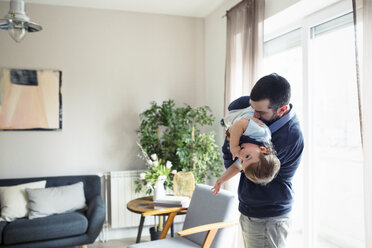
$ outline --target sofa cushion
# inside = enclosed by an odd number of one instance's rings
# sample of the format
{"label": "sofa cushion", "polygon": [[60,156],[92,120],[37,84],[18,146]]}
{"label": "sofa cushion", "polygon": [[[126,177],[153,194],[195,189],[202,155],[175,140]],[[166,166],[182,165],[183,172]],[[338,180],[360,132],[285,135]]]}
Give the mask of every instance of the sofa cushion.
{"label": "sofa cushion", "polygon": [[2,242],[2,234],[3,230],[7,224],[8,223],[4,221],[0,221],[0,245]]}
{"label": "sofa cushion", "polygon": [[88,220],[82,213],[76,212],[71,212],[73,213],[68,213],[48,216],[48,217],[33,219],[32,220],[26,219],[19,219],[15,221],[8,224],[4,229],[2,234],[3,236],[3,244],[7,245],[28,242],[46,240],[61,238],[66,237],[83,234],[87,231],[88,224]]}
{"label": "sofa cushion", "polygon": [[30,188],[44,188],[46,184],[45,180],[41,181],[16,185],[10,186],[0,187],[0,194],[1,214],[1,218],[9,222],[14,220],[18,218],[22,218],[28,216],[28,204],[25,189]]}
{"label": "sofa cushion", "polygon": [[59,214],[67,212],[72,212],[76,210],[82,209],[86,207],[86,203],[85,199],[83,182],[79,182],[71,185],[53,187],[42,189],[26,189],[27,194],[28,198],[29,214],[29,219],[44,217],[54,214]]}
{"label": "sofa cushion", "polygon": [[62,176],[50,177],[28,178],[4,179],[0,179],[0,186],[8,186],[15,185],[23,183],[33,182],[43,180],[47,180],[46,187],[54,187],[73,184],[82,181],[84,184],[84,191],[86,200],[89,201],[93,197],[97,195],[101,195],[101,180],[99,176],[95,175],[79,175],[77,176]]}

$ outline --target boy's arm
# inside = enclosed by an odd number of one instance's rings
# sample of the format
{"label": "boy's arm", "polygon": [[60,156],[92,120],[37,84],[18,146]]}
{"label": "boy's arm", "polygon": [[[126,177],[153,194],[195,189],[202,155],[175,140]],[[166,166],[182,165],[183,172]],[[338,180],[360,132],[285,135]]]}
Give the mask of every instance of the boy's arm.
{"label": "boy's arm", "polygon": [[229,180],[243,169],[234,163],[233,165],[229,167],[230,168],[226,170],[220,178],[222,182],[223,183]]}
{"label": "boy's arm", "polygon": [[240,150],[240,148],[239,144],[240,138],[246,129],[248,125],[250,119],[244,118],[235,122],[230,128],[230,150],[232,154],[232,158],[235,159],[235,157],[237,157]]}
{"label": "boy's arm", "polygon": [[234,176],[240,171],[243,169],[241,168],[234,163],[234,164],[227,169],[219,179],[217,179],[215,186],[212,188],[213,194],[218,194],[218,193],[220,190],[221,185],[230,179]]}

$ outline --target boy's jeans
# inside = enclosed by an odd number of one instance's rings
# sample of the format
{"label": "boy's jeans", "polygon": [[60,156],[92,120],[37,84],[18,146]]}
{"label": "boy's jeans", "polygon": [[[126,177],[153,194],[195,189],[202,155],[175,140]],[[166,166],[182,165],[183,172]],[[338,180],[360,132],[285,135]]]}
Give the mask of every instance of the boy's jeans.
{"label": "boy's jeans", "polygon": [[264,218],[254,218],[243,215],[240,216],[240,223],[241,225],[244,243],[246,248],[284,248],[286,245],[286,240],[290,224],[290,220],[289,213],[281,216],[276,217]]}

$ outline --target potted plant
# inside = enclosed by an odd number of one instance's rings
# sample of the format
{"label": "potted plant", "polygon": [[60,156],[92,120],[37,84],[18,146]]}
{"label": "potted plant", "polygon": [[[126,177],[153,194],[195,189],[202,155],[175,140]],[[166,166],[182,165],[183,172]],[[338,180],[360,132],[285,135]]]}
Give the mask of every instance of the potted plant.
{"label": "potted plant", "polygon": [[154,200],[158,199],[165,195],[165,191],[164,187],[170,187],[171,181],[171,176],[177,173],[176,169],[172,169],[173,164],[169,161],[166,161],[158,157],[158,155],[154,153],[149,157],[140,144],[139,144],[142,154],[142,156],[145,160],[147,164],[147,168],[144,172],[140,173],[139,178],[135,182],[136,186],[136,192],[141,191],[142,187],[145,186],[147,195],[148,194],[154,193]]}
{"label": "potted plant", "polygon": [[[160,158],[155,153],[150,156],[146,153],[140,144],[138,144],[141,150],[141,157],[145,160],[147,164],[147,168],[144,172],[140,173],[139,178],[134,182],[137,184],[136,191],[137,192],[141,191],[143,185],[146,189],[146,193],[149,194],[153,193],[153,200],[161,199],[165,195],[165,191],[164,186],[169,186],[171,182],[171,175],[177,174],[177,170],[172,169],[173,164],[169,161],[166,161]],[[160,236],[163,229],[162,216],[154,216],[154,226],[149,229],[151,240],[157,240]]]}
{"label": "potted plant", "polygon": [[[164,161],[170,161],[173,165],[173,169],[177,171],[189,171],[193,172],[197,183],[205,183],[206,179],[213,177],[219,177],[222,171],[222,162],[219,148],[216,144],[214,138],[214,132],[203,132],[205,126],[211,126],[215,118],[208,106],[193,108],[187,104],[183,107],[175,107],[175,100],[168,100],[159,105],[155,102],[152,102],[150,108],[140,114],[140,126],[137,132],[140,144],[145,154],[155,154]],[[138,181],[137,185],[136,192],[140,191],[144,185],[143,181]],[[173,176],[171,173],[169,182],[165,183],[165,187],[172,187],[172,180]]]}

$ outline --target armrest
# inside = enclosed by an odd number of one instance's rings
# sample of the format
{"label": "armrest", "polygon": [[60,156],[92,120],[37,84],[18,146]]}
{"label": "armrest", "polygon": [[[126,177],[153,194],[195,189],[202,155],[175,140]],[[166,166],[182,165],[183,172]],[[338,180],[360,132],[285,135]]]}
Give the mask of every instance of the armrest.
{"label": "armrest", "polygon": [[237,224],[236,222],[230,223],[223,222],[219,222],[217,223],[207,224],[183,230],[179,232],[178,233],[179,236],[184,236],[193,234],[201,232],[209,231],[214,229],[218,229],[232,226]]}
{"label": "armrest", "polygon": [[88,208],[86,215],[88,219],[88,227],[87,234],[91,239],[95,240],[99,234],[102,228],[104,221],[105,221],[106,211],[104,202],[101,196],[99,195],[98,195],[89,200],[88,204],[87,202]]}
{"label": "armrest", "polygon": [[158,215],[174,213],[177,213],[188,210],[186,209],[188,208],[177,207],[172,207],[174,208],[155,209],[156,210],[147,211],[143,213],[142,212],[142,216],[147,216]]}
{"label": "armrest", "polygon": [[218,230],[221,228],[229,227],[238,224],[236,223],[232,223],[218,222],[220,223],[215,223],[203,225],[187,229],[177,233],[179,236],[183,236],[201,232],[208,231],[205,237],[203,244],[200,248],[209,248],[211,245]]}

